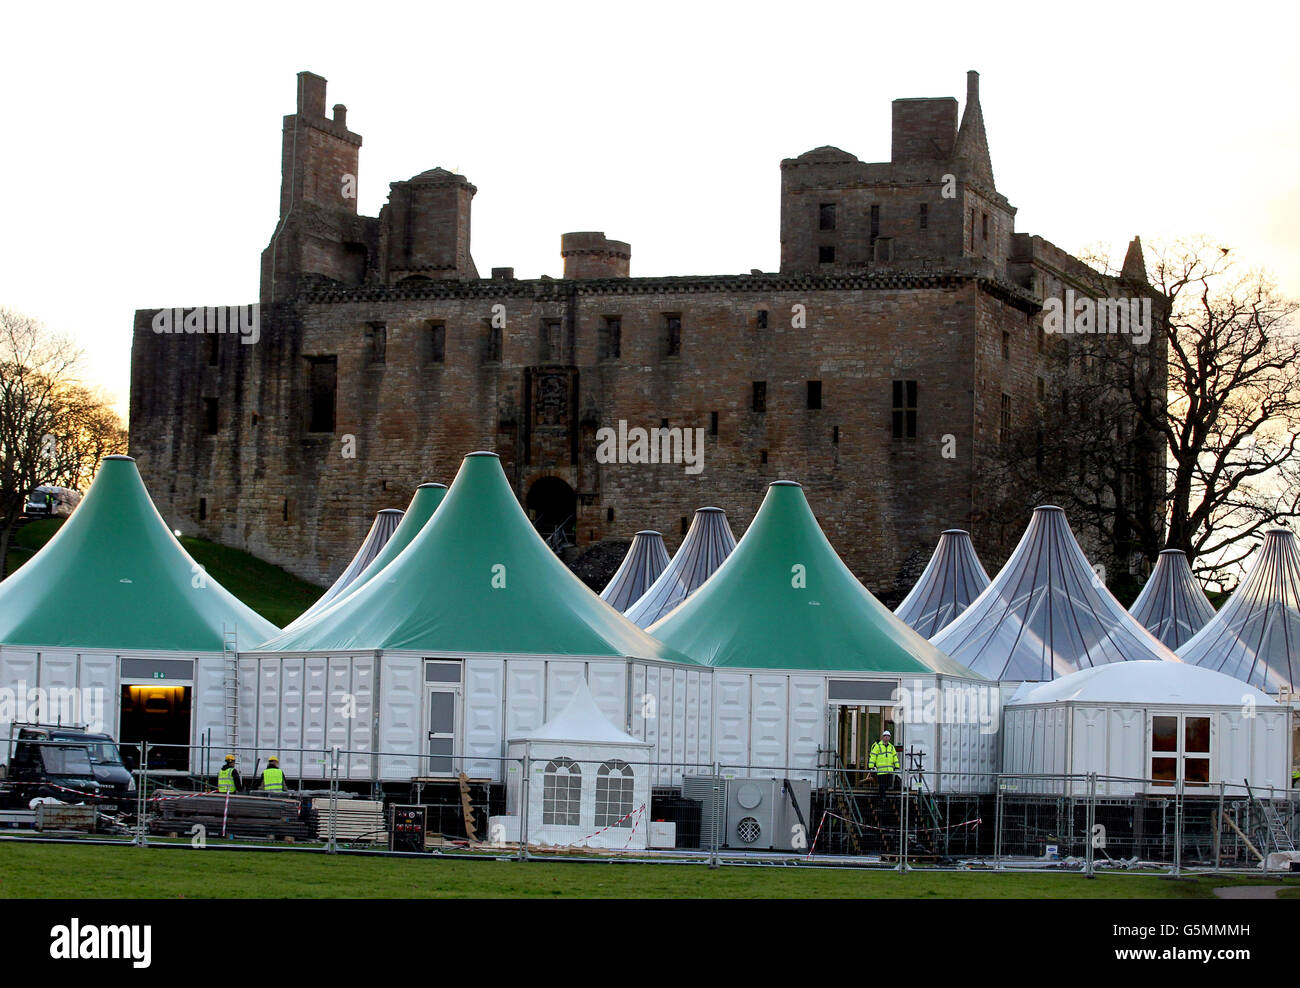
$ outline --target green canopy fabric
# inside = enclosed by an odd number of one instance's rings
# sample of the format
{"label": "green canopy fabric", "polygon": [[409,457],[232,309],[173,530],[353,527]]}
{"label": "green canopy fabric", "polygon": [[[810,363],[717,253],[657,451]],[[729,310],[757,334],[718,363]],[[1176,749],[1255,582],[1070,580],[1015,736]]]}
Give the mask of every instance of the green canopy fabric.
{"label": "green canopy fabric", "polygon": [[814,518],[800,485],[787,480],[772,483],[758,514],[732,554],[701,588],[647,630],[666,644],[709,666],[726,667],[903,673],[941,673],[980,679],[965,667],[948,657],[903,623],[861,585],[837,555]]}
{"label": "green canopy fabric", "polygon": [[302,629],[283,633],[263,645],[261,650],[297,652],[346,651],[381,649],[477,653],[620,656],[690,661],[646,634],[588,589],[552,552],[530,524],[509,485],[495,453],[468,454],[439,509],[396,559],[360,588]]}
{"label": "green canopy fabric", "polygon": [[323,598],[284,628],[285,632],[294,631],[312,622],[327,610],[339,604],[380,572],[401,553],[420,531],[442,501],[447,489],[445,484],[425,483],[418,487],[410,504],[398,525],[380,551],[352,581],[333,599],[327,601]]}
{"label": "green canopy fabric", "polygon": [[224,630],[236,632],[238,645],[247,649],[278,633],[278,629],[233,596],[202,571],[174,537],[148,495],[132,457],[110,455],[104,459],[89,492],[55,536],[12,576],[0,583],[0,644],[106,650],[153,650],[187,652],[222,652]]}

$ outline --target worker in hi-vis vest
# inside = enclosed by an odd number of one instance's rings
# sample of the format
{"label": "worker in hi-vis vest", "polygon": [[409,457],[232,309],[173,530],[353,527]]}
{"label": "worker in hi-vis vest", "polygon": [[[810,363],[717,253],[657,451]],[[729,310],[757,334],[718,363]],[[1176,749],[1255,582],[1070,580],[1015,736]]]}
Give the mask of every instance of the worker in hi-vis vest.
{"label": "worker in hi-vis vest", "polygon": [[228,754],[225,759],[224,764],[218,774],[218,792],[228,794],[238,792],[241,781],[236,765],[236,755]]}
{"label": "worker in hi-vis vest", "polygon": [[268,763],[262,774],[261,789],[265,791],[281,793],[285,791],[285,780],[283,771],[279,768],[277,756],[268,758]]}
{"label": "worker in hi-vis vest", "polygon": [[894,780],[900,768],[898,753],[892,742],[891,732],[884,729],[880,740],[872,744],[869,755],[868,769],[875,773],[880,796],[884,796],[894,785]]}

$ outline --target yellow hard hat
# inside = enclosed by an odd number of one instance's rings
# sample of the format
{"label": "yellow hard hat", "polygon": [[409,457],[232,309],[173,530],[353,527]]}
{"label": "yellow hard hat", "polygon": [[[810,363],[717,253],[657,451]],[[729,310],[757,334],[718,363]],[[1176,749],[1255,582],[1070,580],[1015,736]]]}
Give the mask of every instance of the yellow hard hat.
{"label": "yellow hard hat", "polygon": [[268,759],[268,763],[278,763],[278,756],[270,756]]}
{"label": "yellow hard hat", "polygon": [[237,757],[233,754],[229,754],[225,757],[225,761],[235,761]]}

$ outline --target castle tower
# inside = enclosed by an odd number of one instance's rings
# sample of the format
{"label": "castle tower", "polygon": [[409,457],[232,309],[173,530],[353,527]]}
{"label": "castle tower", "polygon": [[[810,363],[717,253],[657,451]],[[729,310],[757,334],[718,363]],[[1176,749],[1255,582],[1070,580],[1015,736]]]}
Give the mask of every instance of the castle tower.
{"label": "castle tower", "polygon": [[608,239],[603,232],[573,232],[563,234],[561,238],[561,253],[564,260],[564,279],[628,278],[630,274],[630,247],[628,243]]}
{"label": "castle tower", "polygon": [[405,181],[391,183],[389,201],[381,212],[380,219],[385,245],[387,281],[391,284],[413,276],[435,279],[476,280],[478,274],[470,253],[471,203],[477,189],[462,175],[436,167]]}
{"label": "castle tower", "polygon": [[262,255],[261,302],[284,300],[303,276],[318,275],[347,284],[362,283],[373,251],[363,218],[357,216],[357,178],[361,137],[346,127],[346,106],[335,104],[332,117],[326,115],[326,79],[307,71],[298,73],[296,112],[284,117],[282,144],[282,175],[279,218],[270,243]]}

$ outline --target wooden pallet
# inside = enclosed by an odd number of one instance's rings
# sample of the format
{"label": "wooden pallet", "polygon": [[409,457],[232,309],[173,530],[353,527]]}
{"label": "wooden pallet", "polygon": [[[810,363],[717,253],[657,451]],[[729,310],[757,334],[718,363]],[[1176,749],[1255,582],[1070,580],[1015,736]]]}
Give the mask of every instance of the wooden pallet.
{"label": "wooden pallet", "polygon": [[[362,840],[374,842],[387,842],[387,816],[382,802],[376,801],[349,799],[339,799],[336,804],[337,808],[334,830],[334,838],[342,840]],[[327,796],[312,799],[312,811],[316,836],[322,840],[328,840],[330,835],[330,800]]]}

